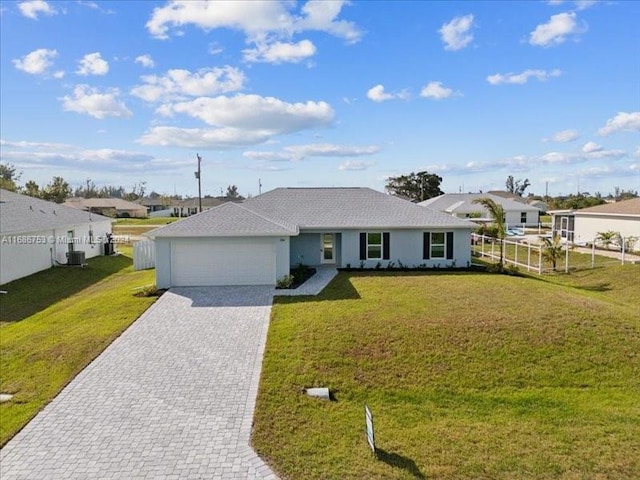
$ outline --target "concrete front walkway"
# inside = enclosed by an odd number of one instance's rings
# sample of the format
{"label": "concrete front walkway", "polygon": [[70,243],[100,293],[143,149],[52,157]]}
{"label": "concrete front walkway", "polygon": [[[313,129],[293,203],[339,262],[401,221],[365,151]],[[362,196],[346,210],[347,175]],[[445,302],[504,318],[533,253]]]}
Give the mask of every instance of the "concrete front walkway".
{"label": "concrete front walkway", "polygon": [[338,272],[335,265],[325,265],[321,266],[315,266],[316,270],[316,273],[296,289],[275,289],[275,295],[280,296],[294,296],[317,295],[326,287],[337,274]]}
{"label": "concrete front walkway", "polygon": [[60,479],[273,479],[277,478],[248,445],[273,295],[273,286],[258,287],[220,287],[173,289],[165,294],[90,365],[75,378],[61,393],[0,451],[0,476],[2,480],[25,479],[55,480]]}

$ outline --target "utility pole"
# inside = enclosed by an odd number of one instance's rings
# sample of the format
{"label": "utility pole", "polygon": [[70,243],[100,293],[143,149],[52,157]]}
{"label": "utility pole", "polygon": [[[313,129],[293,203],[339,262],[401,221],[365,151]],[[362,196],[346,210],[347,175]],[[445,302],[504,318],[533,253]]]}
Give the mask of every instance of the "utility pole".
{"label": "utility pole", "polygon": [[199,154],[196,154],[198,163],[198,168],[196,172],[195,173],[195,177],[197,178],[198,182],[198,197],[199,213],[202,212],[202,207],[201,186],[201,160],[202,160]]}
{"label": "utility pole", "polygon": [[261,191],[262,185],[260,177],[258,180],[259,186],[259,194],[261,194]]}

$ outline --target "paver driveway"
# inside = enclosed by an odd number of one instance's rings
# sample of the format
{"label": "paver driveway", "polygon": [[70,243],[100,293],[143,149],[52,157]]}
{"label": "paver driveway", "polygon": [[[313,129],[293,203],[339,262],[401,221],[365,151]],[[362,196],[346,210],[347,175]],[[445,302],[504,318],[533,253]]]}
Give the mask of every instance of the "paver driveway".
{"label": "paver driveway", "polygon": [[248,445],[273,295],[273,287],[218,287],[174,289],[164,295],[90,365],[69,384],[58,396],[0,451],[0,476],[1,480],[20,479],[151,479],[155,480],[277,478]]}

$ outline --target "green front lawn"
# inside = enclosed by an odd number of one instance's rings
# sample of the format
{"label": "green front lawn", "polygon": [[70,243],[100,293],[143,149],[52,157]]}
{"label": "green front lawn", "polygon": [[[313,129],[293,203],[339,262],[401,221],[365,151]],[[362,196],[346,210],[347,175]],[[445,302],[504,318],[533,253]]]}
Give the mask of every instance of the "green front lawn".
{"label": "green front lawn", "polygon": [[[275,301],[264,361],[252,445],[286,479],[537,478],[640,478],[640,296],[637,288],[640,266],[626,265],[569,275],[525,278],[475,273],[341,273],[319,297],[281,297]],[[379,453],[375,460],[365,441],[363,404],[367,403],[373,412]],[[330,386],[336,401],[329,402],[306,397],[300,390],[312,386]]]}
{"label": "green front lawn", "polygon": [[155,298],[140,298],[133,295],[137,287],[154,283],[154,270],[133,272],[131,258],[126,256],[91,258],[85,268],[58,268],[47,270],[2,286],[9,293],[0,297],[0,392],[14,394],[13,400],[0,404],[0,445],[4,445],[15,434],[71,380],[152,304]]}

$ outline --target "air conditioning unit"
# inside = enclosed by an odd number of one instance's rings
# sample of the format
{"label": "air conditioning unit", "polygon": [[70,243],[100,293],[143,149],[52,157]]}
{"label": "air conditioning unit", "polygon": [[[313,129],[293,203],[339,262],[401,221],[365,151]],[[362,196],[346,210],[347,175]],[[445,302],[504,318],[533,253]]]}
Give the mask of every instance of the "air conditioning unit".
{"label": "air conditioning unit", "polygon": [[67,259],[68,259],[67,263],[68,265],[72,265],[81,266],[85,264],[85,252],[83,251],[73,251],[67,253]]}

